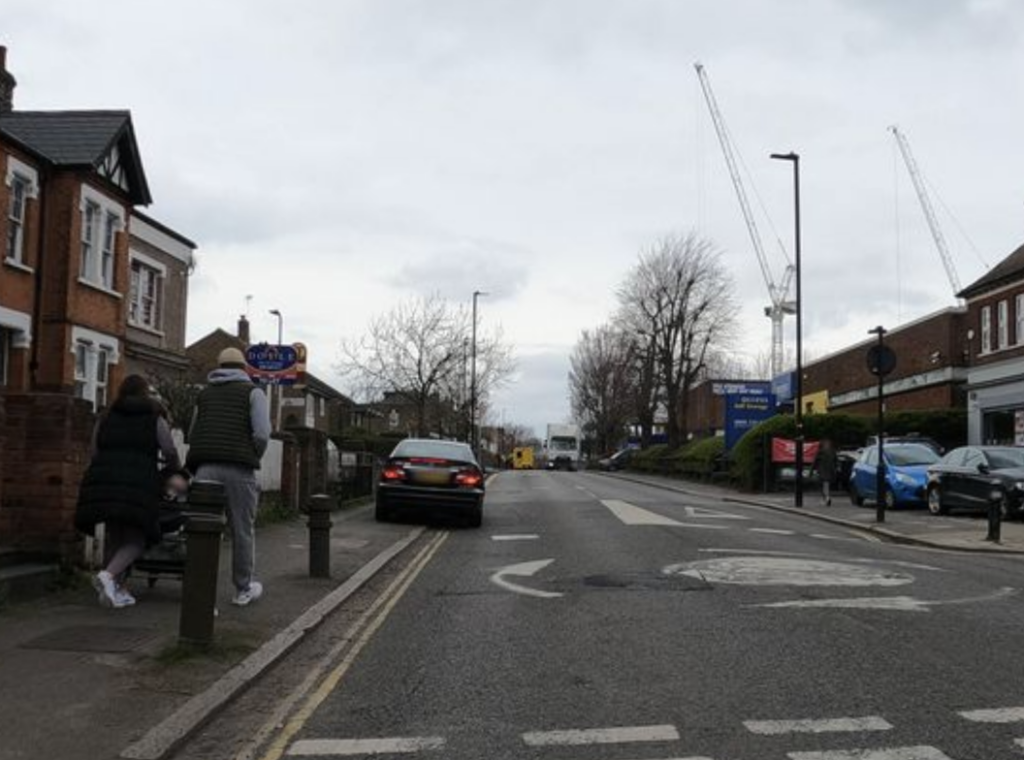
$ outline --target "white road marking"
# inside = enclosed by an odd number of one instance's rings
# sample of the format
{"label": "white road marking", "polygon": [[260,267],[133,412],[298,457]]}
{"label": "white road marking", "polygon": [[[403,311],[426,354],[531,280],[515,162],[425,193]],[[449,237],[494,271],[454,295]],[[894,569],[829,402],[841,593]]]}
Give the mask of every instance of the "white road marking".
{"label": "white road marking", "polygon": [[929,612],[930,603],[926,601],[904,596],[890,597],[841,598],[812,600],[797,600],[782,602],[748,605],[754,608],[774,608],[778,609],[813,608],[854,609],[871,609],[910,612]]}
{"label": "white road marking", "polygon": [[753,733],[764,735],[777,735],[795,733],[822,733],[845,732],[880,731],[890,730],[894,727],[881,717],[875,716],[854,718],[747,721],[742,722],[746,728]]}
{"label": "white road marking", "polygon": [[748,516],[738,515],[730,513],[717,511],[711,509],[688,506],[684,508],[688,517],[699,518],[709,518],[739,520],[748,520],[753,519]]}
{"label": "white road marking", "polygon": [[655,525],[681,527],[695,529],[722,530],[725,526],[700,524],[690,524],[682,523],[673,519],[650,511],[621,500],[601,500],[601,503],[626,525]]}
{"label": "white road marking", "polygon": [[790,752],[786,756],[792,760],[953,760],[937,748],[929,746],[910,746],[875,749],[866,749],[801,752]]}
{"label": "white road marking", "polygon": [[840,536],[834,535],[820,534],[814,533],[816,534],[809,534],[811,538],[826,540],[847,541],[851,541],[858,540],[860,539],[855,539],[848,536]]}
{"label": "white road marking", "polygon": [[494,541],[509,541],[532,540],[540,539],[538,534],[506,534],[504,535],[494,535],[490,538]]}
{"label": "white road marking", "polygon": [[428,750],[437,750],[445,748],[445,739],[440,737],[396,737],[392,738],[362,739],[334,739],[300,740],[293,743],[286,753],[290,756],[336,756],[369,755],[396,753],[410,753]]}
{"label": "white road marking", "polygon": [[662,569],[664,574],[680,574],[701,579],[707,582],[738,585],[763,586],[817,586],[862,587],[876,586],[889,587],[909,584],[914,581],[912,576],[892,571],[879,570],[855,564],[781,556],[740,556],[736,557],[725,557],[672,565]]}
{"label": "white road marking", "polygon": [[775,535],[784,535],[789,536],[796,535],[795,531],[779,529],[763,528],[750,528],[749,531],[751,532]]}
{"label": "white road marking", "polygon": [[1024,722],[1024,707],[1010,707],[1012,708],[990,709],[985,709],[960,712],[959,715],[969,721],[981,723],[999,723],[1001,724],[1019,722]]}
{"label": "white road marking", "polygon": [[1016,595],[1017,590],[1009,587],[1004,587],[992,593],[973,597],[945,600],[923,600],[905,596],[889,597],[874,597],[804,600],[748,605],[750,607],[775,608],[815,608],[877,609],[898,611],[927,612],[931,607],[968,604],[995,601]]}
{"label": "white road marking", "polygon": [[497,585],[510,591],[521,594],[541,598],[554,598],[564,596],[559,592],[549,592],[525,587],[505,580],[504,576],[509,575],[524,577],[532,576],[552,563],[554,559],[547,559],[515,564],[501,568],[491,576],[490,580]]}
{"label": "white road marking", "polygon": [[525,733],[522,737],[527,746],[566,746],[644,742],[676,741],[681,737],[673,725],[655,725],[653,726],[602,728],[546,731]]}

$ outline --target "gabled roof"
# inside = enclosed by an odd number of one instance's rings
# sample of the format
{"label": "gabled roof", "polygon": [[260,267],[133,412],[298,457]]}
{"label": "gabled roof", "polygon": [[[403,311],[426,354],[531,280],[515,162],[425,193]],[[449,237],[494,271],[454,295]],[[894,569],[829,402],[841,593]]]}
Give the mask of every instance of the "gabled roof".
{"label": "gabled roof", "polygon": [[966,299],[989,292],[1009,283],[1024,280],[1024,245],[1022,245],[976,281],[959,292],[956,296]]}
{"label": "gabled roof", "polygon": [[117,168],[123,171],[130,199],[133,204],[148,205],[152,201],[143,169],[129,111],[114,111],[12,111],[0,113],[0,134],[52,165],[65,168],[88,168],[99,172],[112,159],[116,159]]}

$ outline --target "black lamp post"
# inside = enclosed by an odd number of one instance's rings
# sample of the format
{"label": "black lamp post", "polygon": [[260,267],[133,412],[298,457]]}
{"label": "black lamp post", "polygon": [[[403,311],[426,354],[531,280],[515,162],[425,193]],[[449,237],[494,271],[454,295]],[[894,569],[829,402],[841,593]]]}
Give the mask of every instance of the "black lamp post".
{"label": "black lamp post", "polygon": [[[275,418],[275,430],[280,431],[281,429],[283,388],[278,384],[276,394],[277,398]],[[279,348],[283,342],[283,316],[279,309],[273,309],[268,312],[277,318],[278,326],[277,344]]]}
{"label": "black lamp post", "polygon": [[796,374],[794,393],[794,415],[796,431],[794,507],[803,507],[804,439],[802,405],[802,317],[801,270],[801,243],[799,155],[792,151],[784,154],[773,153],[769,156],[773,159],[789,161],[793,164],[794,184],[795,247],[794,263],[795,295]]}

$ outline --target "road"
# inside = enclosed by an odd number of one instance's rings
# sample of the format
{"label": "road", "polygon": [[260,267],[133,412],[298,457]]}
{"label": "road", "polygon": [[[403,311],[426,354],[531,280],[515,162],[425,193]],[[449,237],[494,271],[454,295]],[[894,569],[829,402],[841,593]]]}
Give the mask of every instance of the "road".
{"label": "road", "polygon": [[491,481],[482,530],[433,527],[408,556],[182,751],[178,758],[395,757],[581,760],[951,760],[1015,758],[1024,754],[1024,666],[1017,654],[1024,646],[1023,564],[1013,557],[983,556],[884,544],[853,531],[794,515],[723,501],[718,496],[672,492],[595,473],[505,472]]}

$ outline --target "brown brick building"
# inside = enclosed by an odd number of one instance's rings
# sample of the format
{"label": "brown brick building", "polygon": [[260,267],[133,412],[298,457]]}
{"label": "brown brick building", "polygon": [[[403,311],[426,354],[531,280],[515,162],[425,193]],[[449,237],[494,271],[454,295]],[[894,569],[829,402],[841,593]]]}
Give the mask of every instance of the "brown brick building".
{"label": "brown brick building", "polygon": [[0,202],[6,213],[0,216],[3,257],[0,261],[0,536],[0,550],[14,545],[67,555],[77,540],[71,525],[77,489],[86,460],[95,411],[107,404],[126,373],[182,366],[187,277],[195,245],[135,210],[151,201],[129,111],[20,111],[13,109],[15,79],[6,69],[6,48],[0,49]]}

